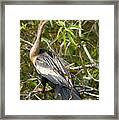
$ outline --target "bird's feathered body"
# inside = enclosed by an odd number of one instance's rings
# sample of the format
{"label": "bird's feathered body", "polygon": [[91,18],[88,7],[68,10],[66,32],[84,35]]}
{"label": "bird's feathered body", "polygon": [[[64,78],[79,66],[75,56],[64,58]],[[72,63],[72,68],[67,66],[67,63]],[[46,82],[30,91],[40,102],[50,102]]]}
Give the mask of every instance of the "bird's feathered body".
{"label": "bird's feathered body", "polygon": [[77,100],[80,99],[79,94],[73,86],[71,81],[71,77],[69,73],[65,67],[65,66],[67,63],[61,58],[51,52],[44,50],[46,49],[41,49],[40,43],[41,38],[41,34],[43,30],[44,24],[45,26],[46,21],[41,21],[38,28],[37,38],[33,46],[30,51],[30,58],[36,69],[39,75],[40,74],[42,77],[42,81],[41,81],[44,86],[48,82],[54,89],[55,87],[55,93],[57,97],[60,93],[60,95],[64,100],[75,99]]}
{"label": "bird's feathered body", "polygon": [[74,89],[71,81],[70,78],[68,71],[66,70],[64,65],[65,65],[62,61],[62,59],[59,59],[61,58],[49,52],[47,53],[45,50],[41,49],[41,51],[39,55],[37,57],[34,65],[37,71],[43,78],[44,79],[45,77],[46,82],[47,82],[51,83],[54,87],[56,92],[56,95],[61,94],[59,95],[63,97],[61,98],[67,100],[70,99],[79,99],[79,95],[77,91]]}

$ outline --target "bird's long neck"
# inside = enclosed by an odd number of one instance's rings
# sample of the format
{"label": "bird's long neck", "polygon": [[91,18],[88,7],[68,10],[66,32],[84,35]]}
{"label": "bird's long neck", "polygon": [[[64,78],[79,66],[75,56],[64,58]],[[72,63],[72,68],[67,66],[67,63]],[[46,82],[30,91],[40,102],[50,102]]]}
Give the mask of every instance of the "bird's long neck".
{"label": "bird's long neck", "polygon": [[38,56],[40,47],[41,47],[41,36],[44,26],[46,22],[47,21],[41,21],[38,27],[37,36],[36,40],[33,46],[30,51],[30,58],[33,63],[34,63],[35,58]]}

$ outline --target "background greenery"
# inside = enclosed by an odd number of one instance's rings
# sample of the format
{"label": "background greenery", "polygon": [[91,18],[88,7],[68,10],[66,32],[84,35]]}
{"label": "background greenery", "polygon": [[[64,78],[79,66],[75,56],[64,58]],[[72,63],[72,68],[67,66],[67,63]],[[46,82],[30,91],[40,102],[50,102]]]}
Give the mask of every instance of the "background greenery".
{"label": "background greenery", "polygon": [[[65,67],[71,72],[72,76],[72,80],[76,89],[80,92],[81,96],[81,99],[99,99],[98,94],[99,96],[99,21],[97,20],[51,20],[46,23],[42,36],[42,40],[41,38],[43,48],[45,48],[53,52],[54,52],[60,56],[69,63],[69,65]],[[45,99],[49,100],[54,99],[54,92],[51,87],[47,84],[46,89],[46,91],[43,95],[41,92],[42,87],[43,87],[40,83],[40,78],[35,70],[35,69],[29,58],[29,52],[32,45],[36,39],[37,31],[39,22],[41,22],[38,20],[21,20],[20,23],[20,99],[25,100],[40,100]]]}

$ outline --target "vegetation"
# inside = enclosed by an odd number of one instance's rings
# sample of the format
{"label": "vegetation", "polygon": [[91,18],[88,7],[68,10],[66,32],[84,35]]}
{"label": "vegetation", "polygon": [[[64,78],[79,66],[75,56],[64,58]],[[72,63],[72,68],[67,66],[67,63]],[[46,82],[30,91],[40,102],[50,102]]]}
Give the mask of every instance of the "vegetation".
{"label": "vegetation", "polygon": [[[99,21],[97,20],[50,20],[52,21],[48,21],[45,27],[42,36],[42,40],[41,38],[43,48],[44,48],[53,52],[59,55],[60,56],[70,64],[65,67],[71,72],[72,76],[72,80],[76,89],[80,92],[81,98],[82,99],[90,99],[95,100],[99,99],[98,94],[99,96]],[[47,83],[45,93],[41,93],[43,85],[40,83],[40,79],[42,79],[38,75],[34,67],[29,58],[29,51],[33,44],[36,39],[38,25],[40,21],[38,20],[21,20],[20,23],[20,99],[23,100],[41,100],[45,99],[46,100],[50,100],[54,99],[54,91]]]}

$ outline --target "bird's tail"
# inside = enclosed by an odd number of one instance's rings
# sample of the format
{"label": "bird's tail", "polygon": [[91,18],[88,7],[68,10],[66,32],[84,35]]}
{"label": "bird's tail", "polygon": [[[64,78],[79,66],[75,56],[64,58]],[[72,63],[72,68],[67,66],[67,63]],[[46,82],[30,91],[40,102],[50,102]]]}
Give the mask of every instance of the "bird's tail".
{"label": "bird's tail", "polygon": [[61,94],[63,100],[80,100],[79,94],[77,90],[76,92],[76,89],[73,88],[71,89],[64,87],[63,86],[60,90],[60,94]]}
{"label": "bird's tail", "polygon": [[71,93],[71,99],[74,100],[80,100],[80,95],[78,91],[74,88],[72,88]]}

